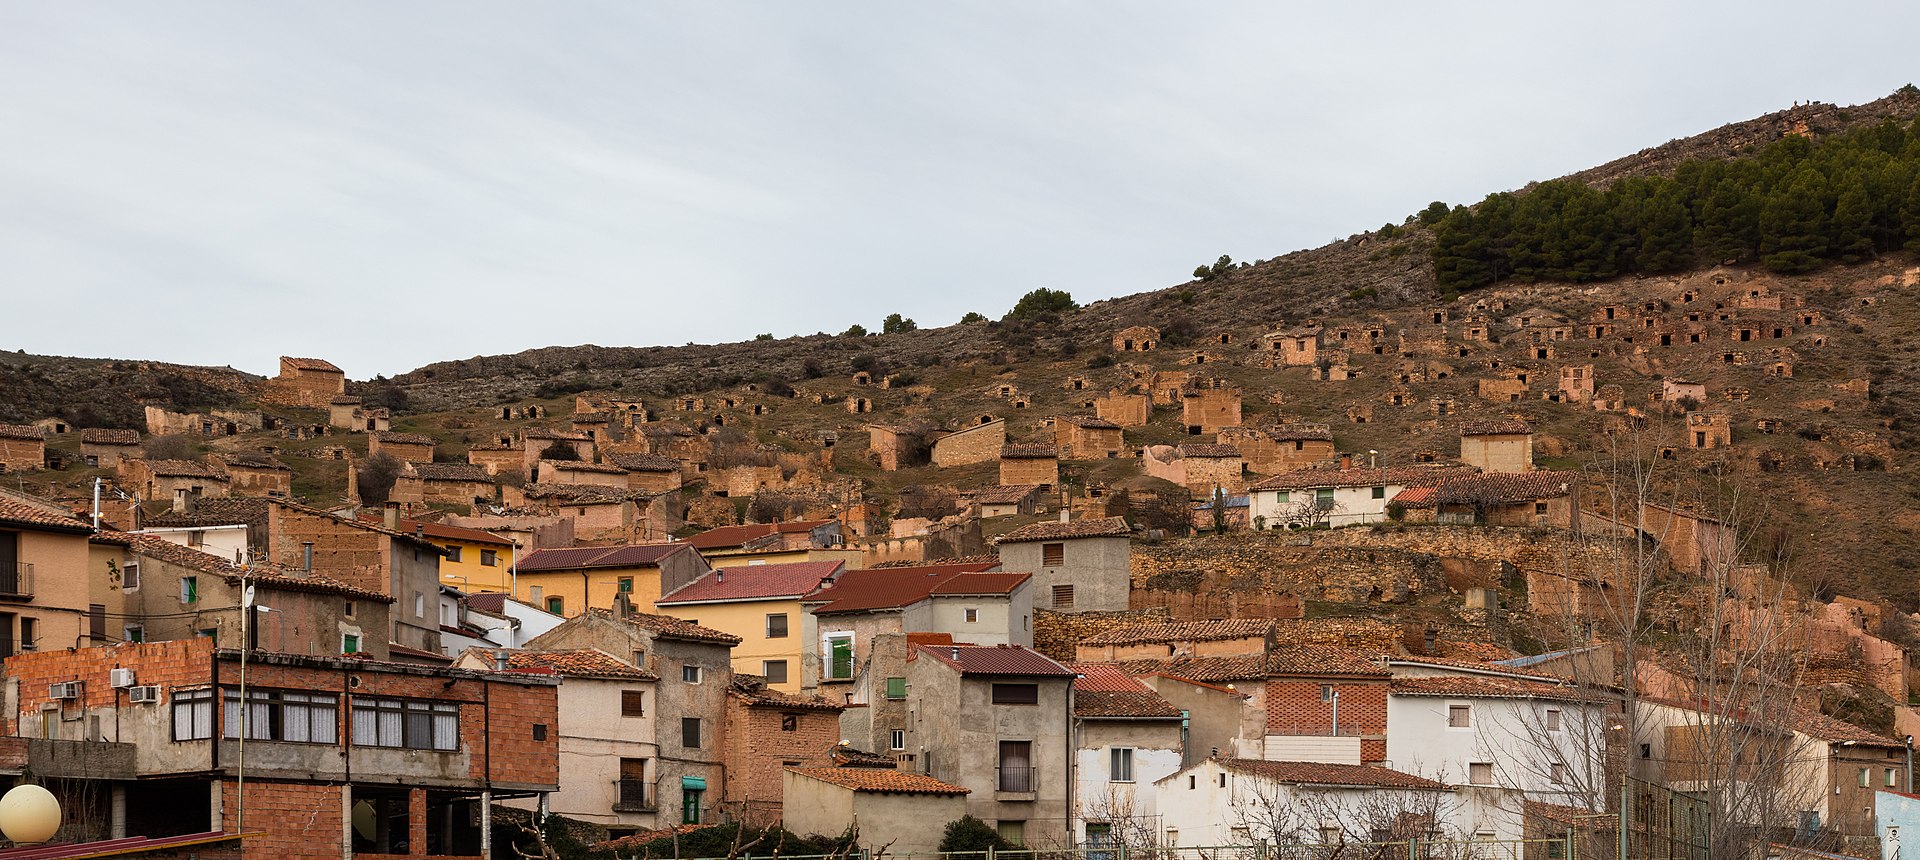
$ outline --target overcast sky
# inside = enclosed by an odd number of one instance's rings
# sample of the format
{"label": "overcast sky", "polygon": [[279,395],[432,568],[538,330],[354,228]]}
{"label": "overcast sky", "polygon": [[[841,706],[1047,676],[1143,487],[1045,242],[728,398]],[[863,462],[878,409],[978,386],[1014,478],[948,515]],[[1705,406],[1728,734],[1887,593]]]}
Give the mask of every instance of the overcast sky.
{"label": "overcast sky", "polygon": [[1397,221],[1435,199],[1464,202],[1808,99],[1859,104],[1920,78],[1911,43],[1920,15],[1910,4],[1762,3],[1470,4],[605,2],[0,2],[0,315],[0,347],[37,353],[158,359],[273,372],[278,354],[325,356],[359,379],[439,361],[558,344],[651,345],[836,331],[898,311],[931,327],[975,310],[996,317],[1038,285],[1068,290],[1083,301],[1169,286],[1220,254],[1263,259]]}

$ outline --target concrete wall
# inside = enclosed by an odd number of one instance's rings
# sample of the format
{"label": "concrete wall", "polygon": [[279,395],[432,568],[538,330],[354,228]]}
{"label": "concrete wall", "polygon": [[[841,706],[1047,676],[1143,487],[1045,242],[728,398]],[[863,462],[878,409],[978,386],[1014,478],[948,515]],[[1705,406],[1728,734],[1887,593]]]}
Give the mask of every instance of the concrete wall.
{"label": "concrete wall", "polygon": [[[1028,844],[1055,845],[1067,843],[1068,793],[1072,717],[1070,679],[962,676],[938,660],[921,657],[908,663],[907,674],[912,713],[907,746],[918,755],[921,769],[942,781],[972,789],[966,804],[969,813],[993,825],[1005,821],[1025,821],[1025,837]],[[999,742],[1003,740],[1029,741],[1035,792],[1020,795],[998,791]],[[1038,705],[992,705],[992,681],[1039,683]]]}
{"label": "concrete wall", "polygon": [[[1007,543],[998,547],[1003,570],[1031,573],[1028,589],[1036,606],[1063,611],[1114,611],[1128,608],[1130,584],[1130,541],[1124,537],[1099,537],[1060,541]],[[1044,545],[1063,543],[1063,564],[1054,567],[1044,566]],[[1055,606],[1054,586],[1073,586],[1073,605],[1065,610]]]}
{"label": "concrete wall", "polygon": [[[1157,811],[1155,782],[1183,767],[1179,720],[1080,720],[1075,761],[1076,782],[1074,831],[1076,840],[1086,842],[1085,821],[1106,822],[1129,818],[1150,822]],[[1126,782],[1113,780],[1111,751],[1116,748],[1132,749],[1132,778]]]}
{"label": "concrete wall", "polygon": [[1512,473],[1533,471],[1531,434],[1465,435],[1460,438],[1462,462],[1492,473]]}
{"label": "concrete wall", "polygon": [[791,772],[783,772],[784,828],[799,834],[836,836],[857,824],[859,845],[871,851],[883,847],[892,855],[936,853],[945,823],[962,817],[968,811],[965,795],[920,795],[856,792]]}
{"label": "concrete wall", "polygon": [[[1583,804],[1584,788],[1602,785],[1600,756],[1607,720],[1599,704],[1518,699],[1457,698],[1393,695],[1388,702],[1387,766],[1451,784],[1468,784],[1471,762],[1492,763],[1497,786],[1526,792],[1530,798],[1569,805]],[[1555,785],[1548,780],[1547,768],[1555,759],[1566,765],[1571,775],[1567,784]],[[1468,705],[1470,725],[1465,728],[1449,727],[1449,706]],[[1561,710],[1562,730],[1550,733],[1545,731],[1543,713],[1549,708]],[[1554,735],[1558,748],[1540,745],[1539,739]]]}

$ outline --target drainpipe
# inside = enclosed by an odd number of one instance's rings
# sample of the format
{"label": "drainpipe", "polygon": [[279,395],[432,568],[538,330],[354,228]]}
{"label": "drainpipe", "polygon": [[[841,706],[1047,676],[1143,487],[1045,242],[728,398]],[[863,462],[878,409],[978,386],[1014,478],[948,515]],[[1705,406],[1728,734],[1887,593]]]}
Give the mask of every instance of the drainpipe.
{"label": "drainpipe", "polygon": [[1075,770],[1077,745],[1076,734],[1078,729],[1075,710],[1074,680],[1081,676],[1075,675],[1066,685],[1066,706],[1065,717],[1068,729],[1065,740],[1066,764],[1065,785],[1066,837],[1068,846],[1078,845],[1078,836],[1073,826],[1078,818],[1075,802],[1075,784],[1077,777]]}

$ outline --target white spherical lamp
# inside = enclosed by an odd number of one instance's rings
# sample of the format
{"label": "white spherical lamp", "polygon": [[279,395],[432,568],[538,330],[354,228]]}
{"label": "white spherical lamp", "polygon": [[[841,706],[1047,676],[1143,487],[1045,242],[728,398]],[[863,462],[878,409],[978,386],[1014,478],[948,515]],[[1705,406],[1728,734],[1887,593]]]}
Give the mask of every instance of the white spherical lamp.
{"label": "white spherical lamp", "polygon": [[15,787],[0,797],[0,832],[15,844],[39,844],[51,839],[59,829],[61,813],[59,803],[52,793],[39,785],[24,784]]}

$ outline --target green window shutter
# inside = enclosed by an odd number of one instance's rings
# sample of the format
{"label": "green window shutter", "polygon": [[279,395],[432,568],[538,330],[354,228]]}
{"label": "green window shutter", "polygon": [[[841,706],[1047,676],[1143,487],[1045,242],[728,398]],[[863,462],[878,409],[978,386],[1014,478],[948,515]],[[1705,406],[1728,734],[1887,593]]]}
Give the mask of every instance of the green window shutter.
{"label": "green window shutter", "polygon": [[886,680],[886,695],[888,699],[900,700],[906,698],[906,679],[902,677],[891,677]]}
{"label": "green window shutter", "polygon": [[830,641],[829,677],[836,679],[849,679],[853,677],[853,644],[851,638],[837,638]]}

